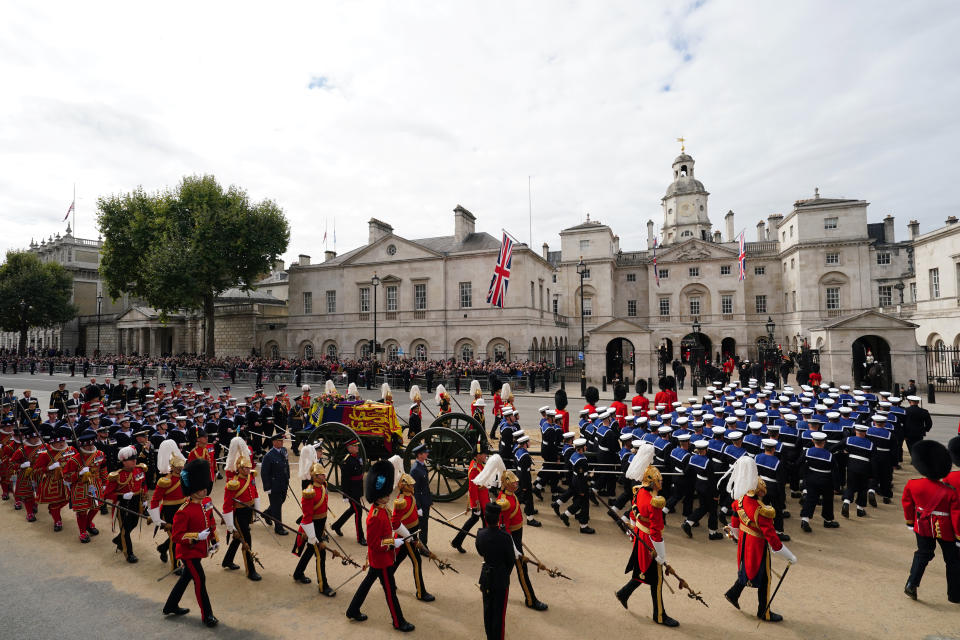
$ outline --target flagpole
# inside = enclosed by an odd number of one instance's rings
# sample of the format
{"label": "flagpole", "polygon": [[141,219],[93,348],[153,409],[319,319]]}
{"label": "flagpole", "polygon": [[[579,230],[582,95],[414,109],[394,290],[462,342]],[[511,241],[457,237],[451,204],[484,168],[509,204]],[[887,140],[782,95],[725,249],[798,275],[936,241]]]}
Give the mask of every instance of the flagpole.
{"label": "flagpole", "polygon": [[75,181],[73,184],[73,233],[75,238],[79,237],[76,226],[76,196]]}
{"label": "flagpole", "polygon": [[532,250],[532,198],[531,185],[532,177],[528,175],[528,208],[529,230],[529,245]]}

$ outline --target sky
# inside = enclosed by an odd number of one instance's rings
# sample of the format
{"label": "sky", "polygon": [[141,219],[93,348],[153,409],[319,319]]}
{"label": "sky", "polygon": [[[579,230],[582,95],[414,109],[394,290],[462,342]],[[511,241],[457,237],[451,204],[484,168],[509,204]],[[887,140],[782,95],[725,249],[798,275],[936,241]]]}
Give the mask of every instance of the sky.
{"label": "sky", "polygon": [[247,190],[253,200],[272,199],[284,210],[293,227],[287,262],[302,253],[321,259],[325,247],[342,253],[367,242],[367,219],[377,217],[408,239],[453,234],[453,210],[459,203],[477,216],[477,229],[498,237],[502,228],[527,243],[532,211],[532,245],[559,248],[559,231],[590,217],[612,226],[624,251],[646,248],[646,221],[664,219],[660,204],[682,136],[708,192],[711,221],[721,230],[728,209],[753,241],[757,220],[790,210],[795,200],[820,195],[868,200],[870,222],[894,214],[898,239],[905,239],[910,218],[928,232],[958,212],[954,155],[960,141],[960,6],[955,2],[604,2],[446,2],[325,2],[299,3],[189,2],[144,3],[6,2],[0,10],[0,252],[65,230],[64,217],[76,191],[76,222],[80,237],[96,238],[96,198],[141,187],[150,192],[174,186],[185,175],[208,173]]}

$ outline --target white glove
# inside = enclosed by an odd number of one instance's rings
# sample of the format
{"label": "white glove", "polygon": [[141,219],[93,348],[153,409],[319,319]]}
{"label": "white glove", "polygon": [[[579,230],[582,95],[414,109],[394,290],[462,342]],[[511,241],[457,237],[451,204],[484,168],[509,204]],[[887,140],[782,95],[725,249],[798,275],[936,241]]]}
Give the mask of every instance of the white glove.
{"label": "white glove", "polygon": [[342,500],[344,503],[348,503],[349,501],[349,500],[345,495],[342,499]]}
{"label": "white glove", "polygon": [[144,509],[147,510],[149,509],[149,501],[145,501],[142,503]]}
{"label": "white glove", "polygon": [[220,545],[219,543],[213,543],[209,548],[209,552],[211,555],[217,551],[219,549]]}
{"label": "white glove", "polygon": [[300,525],[307,537],[307,542],[312,545],[316,543],[317,539],[315,531],[315,526],[313,522],[305,524],[303,523]]}
{"label": "white glove", "polygon": [[739,530],[737,529],[732,529],[731,527],[730,533],[732,537],[735,541],[739,541]]}
{"label": "white glove", "polygon": [[418,508],[417,510],[417,514],[420,518],[421,517],[423,516],[422,509]]}
{"label": "white glove", "polygon": [[234,514],[231,510],[231,512],[223,512],[223,518],[228,532],[232,532],[235,530],[234,523]]}
{"label": "white glove", "polygon": [[255,510],[260,511],[261,509],[260,501],[259,497],[258,497],[254,499],[254,505],[253,505]]}
{"label": "white glove", "polygon": [[265,490],[265,492],[268,496],[269,494],[270,496],[271,490]]}
{"label": "white glove", "polygon": [[210,534],[210,532],[209,528],[208,528],[198,533],[197,539],[203,541],[207,539]]}
{"label": "white glove", "polygon": [[914,525],[908,523],[908,524],[905,525],[908,529],[912,531],[914,529]]}
{"label": "white glove", "polygon": [[394,548],[398,548],[404,544],[404,540],[400,538],[396,538],[395,540],[394,538]]}
{"label": "white glove", "polygon": [[656,558],[656,562],[661,565],[666,564],[666,554],[665,545],[664,541],[656,542],[658,541],[652,541],[652,545],[657,554]]}
{"label": "white glove", "polygon": [[155,525],[162,524],[162,520],[160,514],[160,508],[158,507],[156,508],[152,508],[148,510],[151,519]]}
{"label": "white glove", "polygon": [[776,551],[775,553],[782,556],[786,559],[788,563],[793,564],[797,563],[797,558],[784,544],[780,550]]}
{"label": "white glove", "polygon": [[522,557],[522,555],[521,551],[517,548],[515,544],[513,546],[515,554],[515,558],[518,559]]}
{"label": "white glove", "polygon": [[133,492],[127,492],[122,495],[123,500],[129,500],[133,498]]}
{"label": "white glove", "polygon": [[401,524],[400,524],[396,531],[398,533],[403,537],[405,538],[409,536],[410,534],[405,525]]}
{"label": "white glove", "polygon": [[21,470],[22,469],[29,468],[31,465],[32,464],[28,461],[26,461],[20,465]]}
{"label": "white glove", "polygon": [[54,470],[61,467],[59,466],[61,466],[59,462],[55,462],[50,465],[46,468],[50,471]]}
{"label": "white glove", "polygon": [[83,475],[89,472],[89,467],[84,467],[79,471],[80,475]]}

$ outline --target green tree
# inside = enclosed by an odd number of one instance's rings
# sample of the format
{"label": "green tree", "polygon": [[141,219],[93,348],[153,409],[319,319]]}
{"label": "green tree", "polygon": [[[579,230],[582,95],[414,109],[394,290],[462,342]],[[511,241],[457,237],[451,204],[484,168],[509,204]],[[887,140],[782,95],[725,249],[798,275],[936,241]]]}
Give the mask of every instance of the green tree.
{"label": "green tree", "polygon": [[30,327],[47,327],[73,319],[78,311],[71,301],[74,280],[63,266],[54,262],[43,263],[36,254],[25,251],[7,251],[5,263],[0,266],[0,330],[19,332],[18,352],[25,355],[27,347],[27,332]]}
{"label": "green tree", "polygon": [[258,277],[269,272],[271,265],[287,248],[289,241],[289,225],[281,209],[271,200],[252,204],[245,191],[235,186],[224,190],[212,175],[185,177],[175,189],[149,194],[139,188],[129,193],[99,198],[98,203],[98,224],[104,239],[100,269],[110,296],[115,299],[126,293],[143,300],[165,314],[181,309],[201,310],[206,320],[206,356],[214,357],[215,297],[233,286],[248,291]]}

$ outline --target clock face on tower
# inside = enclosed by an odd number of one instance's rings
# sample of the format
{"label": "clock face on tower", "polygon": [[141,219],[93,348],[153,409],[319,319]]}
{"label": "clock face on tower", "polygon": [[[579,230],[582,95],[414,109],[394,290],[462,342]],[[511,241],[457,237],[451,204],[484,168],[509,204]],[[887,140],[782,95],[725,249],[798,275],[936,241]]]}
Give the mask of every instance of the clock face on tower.
{"label": "clock face on tower", "polygon": [[387,253],[392,256],[396,254],[397,252],[397,246],[392,244],[387,247]]}

